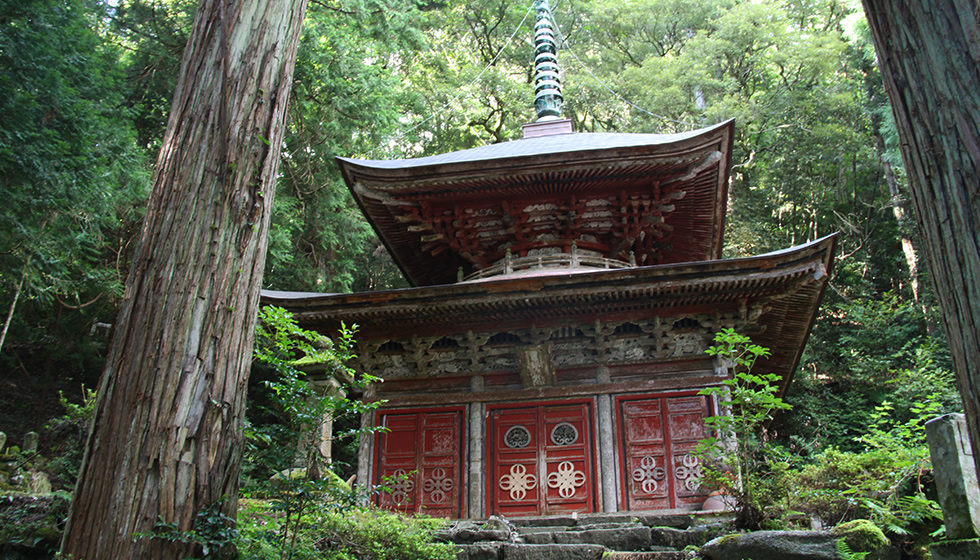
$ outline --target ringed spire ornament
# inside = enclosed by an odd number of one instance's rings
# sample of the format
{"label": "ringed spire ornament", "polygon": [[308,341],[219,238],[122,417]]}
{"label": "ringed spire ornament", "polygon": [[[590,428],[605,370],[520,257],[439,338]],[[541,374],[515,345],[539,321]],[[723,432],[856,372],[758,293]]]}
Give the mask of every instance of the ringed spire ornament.
{"label": "ringed spire ornament", "polygon": [[537,16],[534,31],[535,78],[534,82],[535,90],[535,108],[538,116],[537,121],[558,119],[562,116],[563,102],[557,57],[558,44],[555,37],[553,19],[548,0],[536,0],[534,4]]}

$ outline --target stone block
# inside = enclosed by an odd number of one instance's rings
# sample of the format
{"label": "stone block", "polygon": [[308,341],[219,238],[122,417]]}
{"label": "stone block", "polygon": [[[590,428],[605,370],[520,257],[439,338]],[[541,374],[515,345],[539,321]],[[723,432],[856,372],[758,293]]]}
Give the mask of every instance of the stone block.
{"label": "stone block", "polygon": [[686,552],[676,551],[625,552],[619,551],[607,552],[602,558],[602,560],[689,560],[690,556]]}
{"label": "stone block", "polygon": [[479,544],[457,545],[457,560],[500,560],[503,544],[501,543],[477,543]]}
{"label": "stone block", "polygon": [[932,556],[932,560],[980,560],[980,539],[965,539],[967,540],[947,541],[936,543],[930,546],[930,551]]}
{"label": "stone block", "polygon": [[688,546],[695,546],[699,547],[711,540],[728,532],[725,528],[719,525],[712,526],[711,525],[692,527],[688,529],[678,529],[666,527],[653,527],[651,531],[652,545],[663,546],[679,549],[682,549]]}
{"label": "stone block", "polygon": [[52,484],[47,474],[40,471],[30,471],[28,489],[33,494],[48,494],[52,492]]}
{"label": "stone block", "polygon": [[964,414],[948,414],[929,421],[925,424],[939,500],[943,513],[947,539],[952,540],[972,539],[980,536],[980,492]]}
{"label": "stone block", "polygon": [[640,514],[635,517],[638,522],[649,527],[669,527],[679,529],[685,529],[694,525],[694,519],[688,515],[672,515]]}
{"label": "stone block", "polygon": [[503,519],[497,516],[492,516],[483,524],[482,529],[488,531],[505,531],[509,533],[511,530],[511,526]]}
{"label": "stone block", "polygon": [[647,527],[632,527],[628,528],[581,530],[553,533],[554,542],[560,544],[597,544],[613,550],[625,551],[647,550],[651,544],[650,531]]}
{"label": "stone block", "polygon": [[500,560],[600,560],[606,549],[598,545],[576,545],[572,544],[560,545],[556,544],[548,545],[514,544],[503,544]]}
{"label": "stone block", "polygon": [[569,527],[555,526],[556,527],[540,526],[534,526],[530,527],[519,527],[517,531],[519,535],[524,535],[538,533],[552,533],[558,531],[564,531],[569,529]]}
{"label": "stone block", "polygon": [[541,516],[537,517],[526,517],[513,520],[514,525],[520,527],[553,527],[562,526],[569,527],[577,525],[577,516]]}
{"label": "stone block", "polygon": [[753,533],[728,535],[714,539],[700,549],[701,555],[712,560],[741,560],[749,558],[756,560],[839,560],[836,544],[839,537],[827,531],[759,531]]}
{"label": "stone block", "polygon": [[537,532],[523,534],[522,537],[523,542],[527,544],[551,544],[555,543],[554,535],[554,531],[539,531]]}
{"label": "stone block", "polygon": [[[588,518],[588,523],[592,524],[605,523],[628,524],[637,522],[636,516],[631,513],[614,513],[610,514],[600,514]],[[585,519],[584,516],[579,520],[585,523]]]}
{"label": "stone block", "polygon": [[459,521],[447,528],[437,532],[434,536],[436,540],[461,544],[469,544],[484,541],[509,541],[512,533],[505,523],[491,523],[492,518],[482,527],[472,521]]}
{"label": "stone block", "polygon": [[36,453],[38,449],[39,439],[39,433],[33,432],[27,432],[24,437],[24,444],[22,452],[25,454],[29,454]]}
{"label": "stone block", "polygon": [[602,529],[640,528],[645,527],[641,524],[627,521],[625,522],[600,522],[585,524],[580,524],[576,526],[574,530],[581,530],[579,531]]}

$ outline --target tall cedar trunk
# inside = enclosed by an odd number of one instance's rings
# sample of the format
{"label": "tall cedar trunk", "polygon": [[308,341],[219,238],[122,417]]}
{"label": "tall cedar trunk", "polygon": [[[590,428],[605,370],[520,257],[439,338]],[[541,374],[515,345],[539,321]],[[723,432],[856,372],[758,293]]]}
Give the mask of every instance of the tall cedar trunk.
{"label": "tall cedar trunk", "polygon": [[[925,248],[948,336],[958,387],[964,403],[973,450],[980,450],[980,250],[980,76],[980,10],[974,0],[863,0],[887,92],[892,104],[908,174],[914,209],[924,238]],[[980,473],[980,453],[973,454]]]}
{"label": "tall cedar trunk", "polygon": [[221,510],[234,519],[242,444],[242,423],[247,382],[285,114],[306,0],[202,0],[186,47],[166,134],[156,167],[154,186],[99,392],[99,399],[62,548],[74,560],[180,558],[193,553],[190,545],[169,543],[162,539],[134,538],[134,533],[149,533],[158,519],[188,531],[197,512],[223,499]]}

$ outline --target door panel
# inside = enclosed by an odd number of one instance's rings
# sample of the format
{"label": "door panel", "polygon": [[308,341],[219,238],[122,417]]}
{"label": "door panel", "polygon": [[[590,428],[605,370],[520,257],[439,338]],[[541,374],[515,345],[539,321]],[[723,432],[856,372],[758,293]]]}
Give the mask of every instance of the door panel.
{"label": "door panel", "polygon": [[595,486],[592,453],[592,418],[590,401],[568,404],[543,404],[535,406],[491,408],[488,429],[492,443],[490,454],[491,475],[488,479],[489,512],[513,516],[539,515],[566,512],[592,512],[595,507]]}
{"label": "door panel", "polygon": [[696,447],[699,440],[707,437],[703,418],[707,413],[706,397],[691,396],[666,398],[667,406],[668,428],[673,459],[674,507],[704,503],[705,497],[698,489],[702,475],[700,463],[692,453]]}
{"label": "door panel", "polygon": [[384,411],[379,413],[379,424],[389,429],[388,433],[379,433],[377,443],[378,455],[376,484],[388,487],[393,491],[380,493],[378,500],[380,506],[405,512],[423,512],[432,516],[460,517],[462,498],[462,409],[451,410],[409,411]]}
{"label": "door panel", "polygon": [[694,395],[664,396],[653,395],[640,397],[621,397],[617,399],[618,404],[623,466],[624,495],[626,508],[630,510],[674,508],[703,503],[704,498],[698,489],[701,476],[700,462],[692,454],[699,440],[705,437],[704,418],[708,412],[706,397]]}

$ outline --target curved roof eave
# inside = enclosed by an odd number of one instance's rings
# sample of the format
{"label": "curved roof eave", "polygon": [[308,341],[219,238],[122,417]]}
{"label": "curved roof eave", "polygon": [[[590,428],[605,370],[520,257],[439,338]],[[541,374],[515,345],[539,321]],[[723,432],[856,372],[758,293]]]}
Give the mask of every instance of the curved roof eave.
{"label": "curved roof eave", "polygon": [[[738,282],[755,273],[770,277],[779,276],[781,269],[789,271],[801,263],[819,261],[823,266],[821,277],[829,276],[832,269],[837,233],[804,244],[757,256],[686,263],[594,271],[563,275],[548,275],[494,279],[370,292],[339,294],[333,293],[262,291],[261,297],[263,305],[277,305],[287,308],[299,318],[322,318],[333,315],[339,310],[362,309],[373,315],[409,315],[425,320],[409,310],[413,304],[427,305],[438,301],[437,307],[448,309],[461,304],[463,298],[488,298],[498,300],[495,305],[508,306],[503,294],[524,294],[519,299],[525,301],[567,291],[575,298],[591,298],[606,285],[610,292],[626,297],[623,287],[659,286],[673,290],[683,285],[686,291],[700,285]],[[579,290],[584,283],[593,287],[590,291]]]}
{"label": "curved roof eave", "polygon": [[546,165],[550,162],[566,164],[570,161],[581,162],[595,159],[602,154],[625,151],[652,154],[668,151],[672,148],[682,148],[690,141],[713,136],[717,131],[734,128],[734,118],[718,124],[688,132],[669,134],[635,133],[565,133],[513,140],[444,154],[399,160],[364,160],[337,156],[337,159],[347,184],[352,186],[355,181],[370,178],[381,181],[433,176],[446,178],[462,172],[469,175],[476,171],[524,166],[528,160],[536,160],[537,165]]}
{"label": "curved roof eave", "polygon": [[770,348],[772,354],[758,365],[782,376],[779,393],[784,393],[800,360],[832,270],[837,238],[837,233],[805,244],[763,255],[742,258],[600,271],[570,275],[503,279],[355,294],[331,294],[262,292],[263,304],[276,304],[290,309],[305,328],[332,329],[342,322],[360,324],[364,332],[391,331],[415,334],[429,327],[475,329],[480,325],[533,324],[535,320],[556,321],[599,314],[658,314],[691,309],[745,307],[764,309],[758,322],[766,327],[752,342]]}

